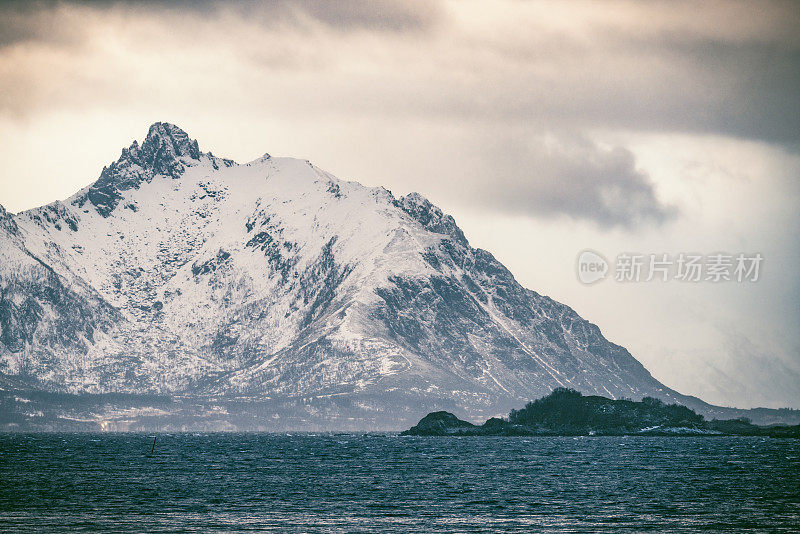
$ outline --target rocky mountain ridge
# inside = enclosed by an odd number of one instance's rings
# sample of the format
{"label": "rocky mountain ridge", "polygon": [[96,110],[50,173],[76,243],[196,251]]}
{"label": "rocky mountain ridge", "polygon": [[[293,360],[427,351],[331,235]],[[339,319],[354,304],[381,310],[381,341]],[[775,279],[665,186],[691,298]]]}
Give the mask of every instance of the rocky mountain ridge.
{"label": "rocky mountain ridge", "polygon": [[141,145],[134,141],[91,185],[65,200],[13,215],[0,209],[0,387],[73,395],[164,395],[196,399],[249,399],[267,404],[289,400],[295,408],[270,414],[267,407],[253,417],[298,413],[307,421],[348,421],[332,427],[402,426],[402,418],[412,419],[438,405],[477,418],[500,413],[561,386],[615,398],[650,396],[708,411],[714,407],[681,395],[655,380],[625,349],[606,340],[598,328],[566,306],[523,287],[488,251],[472,248],[454,220],[416,192],[399,198],[386,190],[340,180],[304,160],[264,156],[244,165],[206,153],[180,127],[156,122]]}

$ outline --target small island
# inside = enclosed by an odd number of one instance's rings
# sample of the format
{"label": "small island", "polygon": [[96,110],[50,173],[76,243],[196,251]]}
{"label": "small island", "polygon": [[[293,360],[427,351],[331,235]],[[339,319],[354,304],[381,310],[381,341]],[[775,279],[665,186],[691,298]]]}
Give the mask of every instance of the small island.
{"label": "small island", "polygon": [[432,412],[426,416],[415,426],[400,433],[406,436],[619,436],[627,435],[684,436],[758,436],[800,438],[800,425],[790,426],[781,425],[769,426],[754,425],[748,419],[718,420],[706,421],[703,416],[684,406],[665,403],[658,399],[646,397],[639,402],[625,399],[616,400],[598,396],[585,396],[573,389],[558,388],[550,394],[530,403],[520,410],[512,410],[507,418],[491,418],[480,426],[460,419],[453,414],[445,411]]}

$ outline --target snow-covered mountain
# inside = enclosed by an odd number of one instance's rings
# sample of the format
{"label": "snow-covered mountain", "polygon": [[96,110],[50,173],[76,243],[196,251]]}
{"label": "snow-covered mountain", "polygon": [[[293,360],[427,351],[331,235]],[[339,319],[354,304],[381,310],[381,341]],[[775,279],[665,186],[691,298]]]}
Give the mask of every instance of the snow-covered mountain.
{"label": "snow-covered mountain", "polygon": [[659,383],[625,349],[606,340],[597,327],[566,306],[523,287],[488,251],[472,248],[454,220],[416,192],[397,199],[388,190],[340,180],[303,160],[265,156],[243,165],[205,153],[180,127],[156,122],[141,145],[135,142],[88,187],[63,201],[13,215],[0,208],[0,367],[4,380],[54,392],[157,394],[240,399],[338,398],[338,417],[402,408],[412,413],[418,405],[455,406],[476,417],[501,413],[560,386],[617,398],[651,396],[684,403],[686,399]]}

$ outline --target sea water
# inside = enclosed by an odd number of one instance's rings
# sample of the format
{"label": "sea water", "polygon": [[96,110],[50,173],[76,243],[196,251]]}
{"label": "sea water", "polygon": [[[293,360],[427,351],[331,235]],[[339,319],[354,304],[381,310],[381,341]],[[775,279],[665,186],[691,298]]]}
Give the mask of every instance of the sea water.
{"label": "sea water", "polygon": [[486,532],[518,532],[765,531],[800,531],[800,440],[727,437],[402,437],[395,434],[346,435],[215,434],[158,434],[153,452],[153,434],[0,434],[0,532]]}

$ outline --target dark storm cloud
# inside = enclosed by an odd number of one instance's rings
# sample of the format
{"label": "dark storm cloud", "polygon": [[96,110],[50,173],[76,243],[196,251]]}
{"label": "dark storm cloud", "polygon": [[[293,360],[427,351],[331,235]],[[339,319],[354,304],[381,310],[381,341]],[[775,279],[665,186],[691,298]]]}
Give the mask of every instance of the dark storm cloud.
{"label": "dark storm cloud", "polygon": [[6,3],[0,3],[0,50],[5,46],[28,42],[48,42],[56,44],[66,44],[82,40],[80,28],[65,26],[60,15],[56,9],[56,3],[11,1]]}
{"label": "dark storm cloud", "polygon": [[620,126],[653,130],[717,134],[784,144],[800,149],[800,44],[789,40],[734,42],[724,40],[682,38],[672,36],[649,41],[631,40],[625,47],[636,51],[656,63],[662,62],[668,65],[661,80],[653,78],[652,93],[644,91],[615,101],[607,100],[604,108],[610,112],[601,118],[607,125],[617,122]]}
{"label": "dark storm cloud", "polygon": [[[776,29],[774,37],[733,40],[728,36],[674,34],[636,35],[599,31],[596,39],[581,42],[564,35],[551,35],[540,43],[535,37],[524,43],[492,42],[486,46],[496,54],[498,64],[508,63],[513,69],[512,76],[503,79],[487,77],[484,85],[476,84],[473,93],[482,97],[473,99],[459,95],[443,108],[459,115],[484,116],[578,129],[593,128],[718,135],[776,143],[796,151],[800,148],[800,39]],[[498,98],[485,98],[490,91],[496,91]]]}
{"label": "dark storm cloud", "polygon": [[442,15],[437,2],[420,0],[347,0],[338,1],[314,0],[243,0],[226,2],[218,0],[133,0],[129,1],[113,0],[75,0],[71,1],[21,0],[13,0],[0,4],[0,46],[27,41],[63,41],[66,35],[78,33],[79,28],[62,27],[58,21],[60,8],[73,6],[99,11],[115,9],[124,9],[133,13],[145,11],[154,12],[163,11],[192,13],[206,15],[215,15],[223,11],[231,11],[246,19],[255,20],[267,27],[283,24],[299,24],[311,20],[342,31],[368,30],[379,31],[415,31],[430,28]]}
{"label": "dark storm cloud", "polygon": [[[588,25],[587,37],[577,38],[568,32],[533,26],[519,35],[468,36],[452,39],[452,58],[425,44],[453,29],[454,13],[435,0],[349,0],[332,2],[321,0],[282,0],[225,2],[198,0],[120,2],[116,0],[60,2],[37,0],[0,3],[0,47],[23,42],[36,42],[65,47],[84,43],[83,18],[69,13],[70,6],[99,13],[121,10],[128,17],[153,13],[194,14],[202,19],[226,21],[219,35],[203,35],[224,44],[235,40],[236,25],[257,24],[264,30],[264,43],[254,43],[243,55],[252,59],[254,69],[302,67],[312,61],[341,61],[341,57],[326,58],[327,49],[337,44],[315,40],[322,49],[304,53],[302,61],[293,61],[300,53],[292,46],[280,47],[280,61],[271,51],[269,32],[287,27],[313,38],[306,25],[315,23],[345,34],[363,31],[401,34],[425,30],[429,34],[418,40],[416,55],[385,56],[381,59],[404,75],[385,84],[380,65],[369,65],[374,58],[347,57],[369,69],[376,66],[372,78],[354,81],[353,95],[368,87],[372,95],[359,95],[362,101],[389,102],[393,113],[464,116],[542,124],[548,128],[613,129],[711,134],[761,140],[800,149],[800,31],[800,3],[773,1],[755,5],[738,2],[722,2],[699,6],[683,2],[633,4],[640,17],[608,29],[608,21]],[[227,12],[234,19],[219,17]],[[23,98],[23,105],[36,99]]]}
{"label": "dark storm cloud", "polygon": [[404,1],[400,0],[349,0],[341,2],[333,2],[322,0],[305,0],[298,2],[286,0],[274,0],[264,3],[259,3],[259,8],[253,8],[266,18],[273,17],[284,18],[290,21],[296,18],[298,13],[302,13],[335,29],[348,30],[366,29],[373,30],[405,31],[429,28],[436,22],[441,14],[436,2],[421,0]]}
{"label": "dark storm cloud", "polygon": [[[294,120],[318,121],[321,116],[336,116],[339,140],[348,138],[350,124],[361,119],[380,121],[387,130],[405,120],[465,126],[466,147],[488,158],[475,164],[481,174],[451,172],[466,180],[460,194],[500,211],[592,220],[603,226],[632,226],[644,222],[660,223],[673,217],[675,210],[661,203],[647,173],[624,146],[608,149],[589,142],[610,131],[705,134],[761,141],[800,151],[800,12],[800,2],[671,2],[547,3],[525,2],[493,4],[390,0],[164,1],[53,1],[0,3],[0,116],[27,117],[43,112],[103,105],[115,110],[137,105],[147,109],[214,109],[226,116],[242,112],[242,120],[286,114]],[[547,132],[574,132],[548,147],[537,141],[520,141],[507,132],[524,130],[526,139],[540,138]],[[502,142],[496,144],[484,134],[491,129]],[[397,135],[414,138],[412,130]]]}
{"label": "dark storm cloud", "polygon": [[491,165],[481,170],[482,180],[474,180],[480,185],[470,192],[483,202],[506,212],[538,217],[565,215],[575,219],[593,221],[605,227],[634,227],[644,224],[660,224],[676,215],[676,208],[660,203],[648,174],[638,168],[633,153],[622,147],[602,148],[579,136],[526,140],[506,140],[489,147],[485,153]]}

